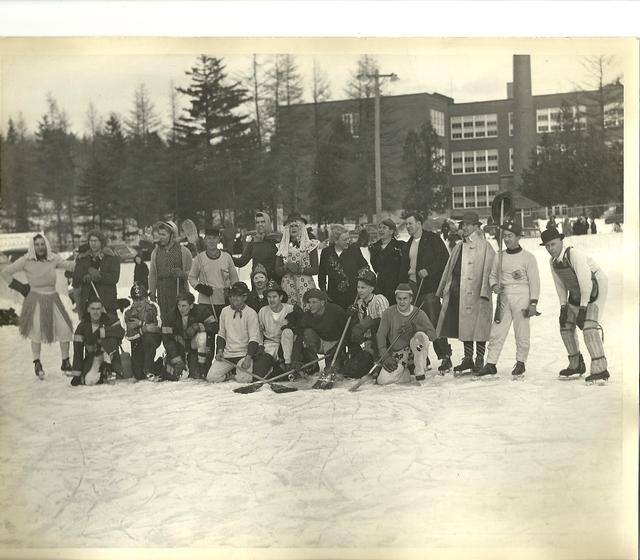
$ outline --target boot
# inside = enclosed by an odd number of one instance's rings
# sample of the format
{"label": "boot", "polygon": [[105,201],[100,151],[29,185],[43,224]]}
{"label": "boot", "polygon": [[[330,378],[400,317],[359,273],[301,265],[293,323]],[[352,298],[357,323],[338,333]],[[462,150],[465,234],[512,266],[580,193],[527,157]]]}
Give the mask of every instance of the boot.
{"label": "boot", "polygon": [[473,370],[474,366],[473,358],[469,357],[464,357],[461,363],[454,367],[454,374],[461,374],[467,371]]}
{"label": "boot", "polygon": [[452,364],[450,356],[445,356],[442,360],[440,365],[438,369],[440,375],[443,375],[448,372],[452,370]]}
{"label": "boot", "polygon": [[569,366],[558,373],[562,377],[569,377],[575,375],[581,375],[586,372],[586,368],[584,360],[582,355],[580,352],[579,357],[579,363],[576,369]]}
{"label": "boot", "polygon": [[484,366],[484,357],[476,356],[472,370],[475,373],[479,372]]}
{"label": "boot", "polygon": [[82,376],[73,376],[71,379],[70,385],[75,387],[83,384],[83,381]]}
{"label": "boot", "polygon": [[116,380],[116,372],[112,369],[111,364],[104,362],[102,365],[102,370],[99,384],[100,383],[115,384]]}
{"label": "boot", "polygon": [[512,371],[512,375],[515,376],[519,376],[523,375],[525,371],[526,371],[524,362],[518,361],[517,361]]}
{"label": "boot", "polygon": [[606,370],[598,373],[593,373],[589,375],[585,378],[585,383],[590,384],[599,381],[607,382],[610,376],[609,372]]}
{"label": "boot", "polygon": [[67,376],[72,370],[72,366],[71,366],[69,358],[65,358],[62,360],[61,367],[61,371],[65,373]]}
{"label": "boot", "polygon": [[40,359],[37,359],[33,361],[34,365],[34,372],[36,376],[40,379],[44,379],[45,373],[42,365]]}
{"label": "boot", "polygon": [[474,372],[474,376],[496,375],[497,373],[496,365],[491,363],[486,363],[483,367],[476,372]]}

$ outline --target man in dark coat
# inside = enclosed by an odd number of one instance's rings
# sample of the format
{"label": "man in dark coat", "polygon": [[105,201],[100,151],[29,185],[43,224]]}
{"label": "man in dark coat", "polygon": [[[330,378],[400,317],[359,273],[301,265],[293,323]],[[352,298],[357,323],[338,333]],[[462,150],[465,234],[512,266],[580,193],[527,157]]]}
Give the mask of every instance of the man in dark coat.
{"label": "man in dark coat", "polygon": [[[438,234],[423,230],[424,217],[415,211],[406,216],[406,222],[407,230],[411,237],[405,244],[401,268],[401,282],[408,282],[414,291],[417,304],[423,309],[432,323],[437,324],[441,309],[440,299],[435,295],[450,254],[443,240]],[[442,361],[439,370],[443,374],[451,369],[451,348],[445,337],[438,337],[433,344],[437,357]],[[422,281],[422,287],[419,294],[417,290]]]}
{"label": "man in dark coat", "polygon": [[249,238],[244,248],[240,257],[233,257],[234,264],[238,269],[243,267],[252,261],[252,270],[255,270],[258,265],[262,265],[266,271],[268,278],[272,279],[281,280],[276,275],[276,263],[277,243],[281,240],[281,235],[273,232],[272,225],[270,218],[265,212],[256,212],[255,217],[256,236]]}
{"label": "man in dark coat", "polygon": [[78,308],[85,311],[89,298],[95,296],[94,287],[99,298],[102,302],[106,312],[115,314],[117,307],[117,284],[120,273],[120,259],[107,245],[106,236],[98,229],[88,232],[88,252],[78,257],[74,271],[72,284],[74,288],[79,288],[80,301],[75,303]]}
{"label": "man in dark coat", "polygon": [[400,282],[401,270],[401,266],[403,258],[403,250],[405,243],[395,238],[396,230],[396,225],[391,219],[387,218],[378,225],[378,229],[379,239],[369,247],[371,257],[371,264],[377,275],[377,284],[376,289],[377,293],[383,294],[389,303],[395,301],[395,290]]}

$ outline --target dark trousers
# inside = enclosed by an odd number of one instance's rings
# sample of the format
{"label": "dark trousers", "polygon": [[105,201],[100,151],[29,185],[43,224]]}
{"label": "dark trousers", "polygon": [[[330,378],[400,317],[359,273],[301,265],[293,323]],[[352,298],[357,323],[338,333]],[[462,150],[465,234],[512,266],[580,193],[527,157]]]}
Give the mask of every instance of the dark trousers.
{"label": "dark trousers", "polygon": [[141,338],[131,341],[131,355],[133,374],[136,379],[145,379],[145,374],[154,372],[154,367],[156,351],[160,344],[161,340],[161,335],[157,333],[150,333],[146,332],[142,334]]}
{"label": "dark trousers", "polygon": [[[435,329],[437,326],[441,310],[441,303],[440,298],[436,296],[434,292],[430,292],[425,294],[418,294],[417,301],[422,302],[420,306],[422,310],[426,313]],[[440,337],[433,342],[434,350],[439,360],[451,356],[451,349],[446,337]],[[415,294],[417,291],[418,285],[410,280],[410,284]]]}

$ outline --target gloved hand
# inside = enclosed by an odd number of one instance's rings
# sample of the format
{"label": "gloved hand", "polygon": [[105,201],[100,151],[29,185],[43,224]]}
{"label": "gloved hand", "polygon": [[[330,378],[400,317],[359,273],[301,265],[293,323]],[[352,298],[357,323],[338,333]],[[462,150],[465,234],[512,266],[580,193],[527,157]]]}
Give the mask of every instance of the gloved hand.
{"label": "gloved hand", "polygon": [[88,274],[93,282],[97,281],[100,279],[101,275],[99,270],[95,268],[91,267],[88,271]]}
{"label": "gloved hand", "polygon": [[586,319],[587,308],[585,306],[581,306],[579,309],[578,314],[576,320],[576,324],[581,330],[584,328],[584,324]]}
{"label": "gloved hand", "polygon": [[408,322],[404,324],[399,328],[399,332],[403,338],[412,336],[416,333],[416,328],[414,324],[410,322]]}
{"label": "gloved hand", "polygon": [[353,319],[357,319],[358,317],[359,310],[357,305],[355,304],[354,304],[347,309],[347,315]]}
{"label": "gloved hand", "polygon": [[18,292],[24,296],[22,297],[26,297],[30,291],[30,285],[25,283],[20,282],[17,280],[13,279],[9,285],[10,288]]}
{"label": "gloved hand", "polygon": [[530,318],[539,315],[537,311],[537,307],[535,303],[530,303],[528,307],[528,308],[522,310],[525,318]]}
{"label": "gloved hand", "polygon": [[422,269],[418,271],[418,276],[422,279],[427,277],[428,276],[428,272],[426,269]]}
{"label": "gloved hand", "polygon": [[560,327],[563,328],[567,325],[566,324],[568,313],[568,309],[567,305],[562,305],[560,310],[559,321]]}
{"label": "gloved hand", "polygon": [[253,361],[252,357],[247,355],[238,364],[239,367],[247,371],[251,372]]}
{"label": "gloved hand", "polygon": [[498,294],[503,292],[503,287],[497,284],[494,284],[491,288],[492,292],[496,294]]}
{"label": "gloved hand", "polygon": [[195,286],[196,291],[206,296],[212,296],[213,292],[213,288],[211,286],[203,284],[200,283]]}
{"label": "gloved hand", "polygon": [[397,359],[392,356],[388,356],[383,360],[382,364],[385,370],[389,372],[393,372],[397,369],[398,365]]}
{"label": "gloved hand", "polygon": [[199,323],[197,324],[198,330],[198,332],[205,332],[206,330],[205,325],[203,323]]}

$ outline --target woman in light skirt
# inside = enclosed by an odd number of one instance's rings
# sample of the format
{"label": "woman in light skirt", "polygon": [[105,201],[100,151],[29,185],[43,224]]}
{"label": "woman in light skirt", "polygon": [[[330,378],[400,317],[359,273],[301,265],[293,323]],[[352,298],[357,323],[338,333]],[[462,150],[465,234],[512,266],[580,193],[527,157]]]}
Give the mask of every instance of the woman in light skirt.
{"label": "woman in light skirt", "polygon": [[[64,307],[56,288],[56,269],[73,270],[75,266],[75,261],[67,261],[51,250],[49,242],[44,235],[38,234],[34,236],[27,253],[6,267],[1,272],[2,277],[9,283],[9,287],[21,293],[24,297],[19,324],[19,333],[30,340],[35,373],[41,380],[44,376],[44,370],[40,361],[41,345],[59,341],[62,361],[61,371],[71,373],[71,365],[69,361],[69,348],[73,333],[71,320]],[[21,270],[26,277],[27,283],[22,283],[13,276]]]}

